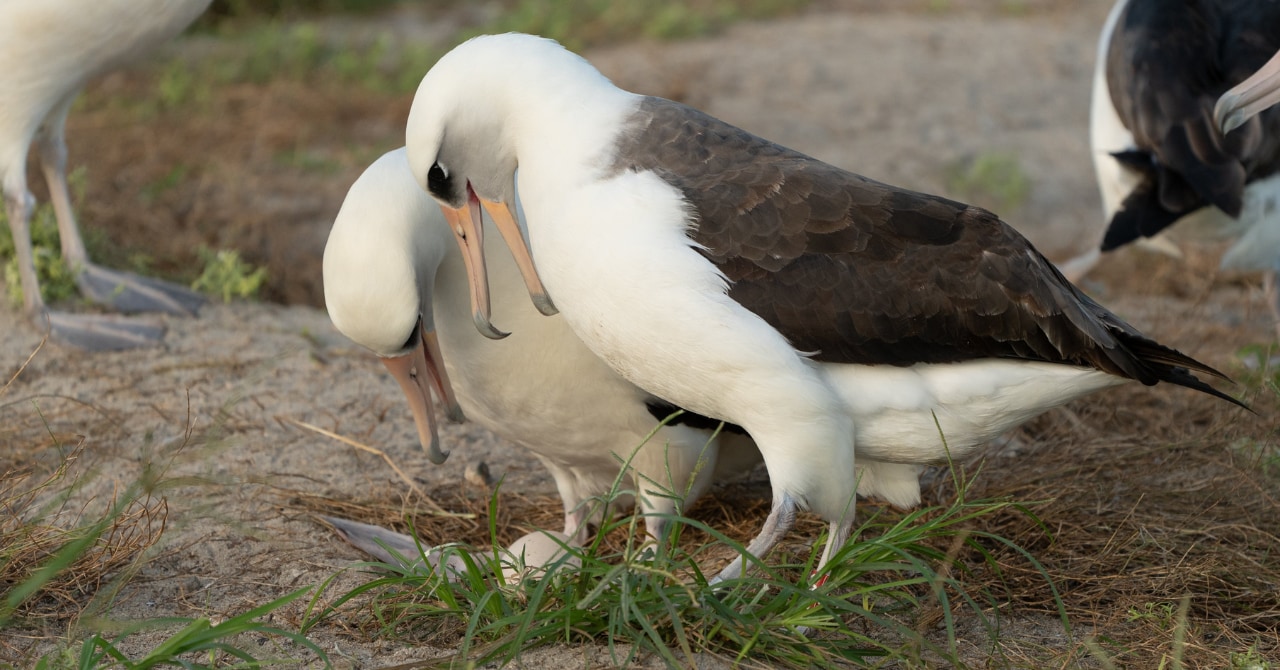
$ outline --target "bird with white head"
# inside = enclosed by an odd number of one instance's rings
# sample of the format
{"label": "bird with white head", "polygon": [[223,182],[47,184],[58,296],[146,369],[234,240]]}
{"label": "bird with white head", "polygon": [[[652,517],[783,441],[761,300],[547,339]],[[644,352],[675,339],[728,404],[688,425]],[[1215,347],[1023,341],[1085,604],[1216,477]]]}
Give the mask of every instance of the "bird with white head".
{"label": "bird with white head", "polygon": [[[907,465],[961,456],[1011,427],[1073,398],[1130,380],[1174,383],[1235,401],[1198,380],[1189,370],[1222,376],[1204,364],[1150,340],[1070,285],[1024,238],[987,211],[868,180],[764,140],[681,104],[620,90],[580,57],[541,37],[512,34],[475,38],[452,50],[431,69],[418,89],[407,127],[407,156],[416,181],[439,201],[465,254],[480,242],[478,211],[485,205],[517,257],[532,265],[569,326],[595,354],[632,383],[677,406],[742,426],[755,440],[768,468],[774,492],[771,514],[747,550],[760,557],[792,526],[797,508],[809,508],[831,522],[823,566],[851,533],[856,454]],[[517,187],[523,204],[529,245],[511,209]],[[745,563],[740,557],[716,576],[716,581],[739,575]],[[486,305],[472,304],[477,323],[487,323]],[[532,295],[544,299],[543,285],[530,284]],[[472,264],[472,284],[486,281]]]}

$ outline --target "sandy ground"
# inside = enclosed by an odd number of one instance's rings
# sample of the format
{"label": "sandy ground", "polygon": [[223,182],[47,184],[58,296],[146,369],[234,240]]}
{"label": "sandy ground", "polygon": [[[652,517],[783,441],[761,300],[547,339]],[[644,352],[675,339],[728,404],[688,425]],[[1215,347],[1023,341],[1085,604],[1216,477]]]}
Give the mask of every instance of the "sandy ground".
{"label": "sandy ground", "polygon": [[[117,618],[231,614],[332,574],[361,557],[296,506],[298,491],[335,499],[400,501],[406,486],[382,459],[290,424],[291,420],[310,423],[382,449],[426,489],[457,486],[468,463],[484,460],[509,490],[532,496],[555,493],[551,480],[533,459],[475,426],[446,426],[442,437],[455,456],[442,466],[431,466],[417,445],[412,422],[396,385],[375,360],[337,334],[322,311],[310,307],[240,304],[207,307],[197,319],[163,319],[170,330],[163,346],[145,351],[90,355],[49,343],[0,397],[0,448],[41,464],[56,460],[56,444],[84,440],[83,464],[99,473],[94,486],[131,481],[146,463],[168,464],[168,474],[191,478],[166,490],[170,527],[159,552],[120,593],[109,614]],[[587,56],[625,88],[678,98],[761,135],[874,178],[925,191],[948,194],[956,165],[992,152],[1016,156],[1032,187],[1024,203],[1000,214],[1059,259],[1098,237],[1100,212],[1087,146],[1088,95],[1096,33],[1111,2],[1088,0],[1042,12],[857,11],[857,6],[825,6],[796,17],[734,27],[719,36],[674,44],[639,43],[589,51]],[[318,296],[320,253],[329,222],[358,168],[327,177],[314,202],[275,214],[297,265],[288,271]],[[375,667],[429,657],[442,650],[356,641],[337,625],[325,625],[312,635],[343,667]],[[37,347],[41,337],[11,306],[0,311],[0,371],[7,380]],[[576,666],[589,662],[583,650],[548,650],[525,657],[525,668]],[[372,156],[401,142],[396,125],[380,122],[361,131]],[[1137,324],[1168,341],[1175,308]],[[1050,647],[1071,644],[1030,617],[1029,632]],[[1252,312],[1233,316],[1256,330],[1244,339],[1268,336]],[[1101,287],[1107,303],[1150,315]],[[986,204],[981,193],[951,192],[956,197]],[[249,206],[279,204],[267,192]],[[1197,341],[1170,341],[1198,355]]]}

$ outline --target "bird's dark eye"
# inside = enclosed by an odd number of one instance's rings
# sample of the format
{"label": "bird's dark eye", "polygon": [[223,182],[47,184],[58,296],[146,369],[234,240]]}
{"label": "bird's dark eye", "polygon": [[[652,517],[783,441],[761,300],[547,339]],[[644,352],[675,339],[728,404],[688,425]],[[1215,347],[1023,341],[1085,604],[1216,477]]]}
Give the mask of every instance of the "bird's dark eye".
{"label": "bird's dark eye", "polygon": [[447,197],[449,194],[449,177],[447,171],[438,162],[433,164],[428,173],[427,182],[427,188],[431,193],[440,197]]}

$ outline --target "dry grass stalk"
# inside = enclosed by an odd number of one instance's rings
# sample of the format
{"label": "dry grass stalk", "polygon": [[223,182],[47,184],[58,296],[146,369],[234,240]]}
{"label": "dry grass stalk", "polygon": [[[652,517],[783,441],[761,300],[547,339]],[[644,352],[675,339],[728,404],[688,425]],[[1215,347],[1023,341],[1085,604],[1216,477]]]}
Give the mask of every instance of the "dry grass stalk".
{"label": "dry grass stalk", "polygon": [[6,472],[0,483],[0,569],[0,593],[9,593],[36,575],[65,547],[98,531],[98,536],[64,568],[42,585],[35,595],[20,603],[12,614],[21,619],[68,620],[80,615],[87,601],[96,594],[107,581],[136,563],[159,539],[165,530],[168,509],[166,501],[145,495],[122,501],[121,496],[133,496],[131,491],[116,491],[108,501],[87,501],[75,508],[68,507],[65,495],[81,487],[85,475],[75,468],[84,446],[82,442],[68,453],[54,472],[34,482],[31,470]]}

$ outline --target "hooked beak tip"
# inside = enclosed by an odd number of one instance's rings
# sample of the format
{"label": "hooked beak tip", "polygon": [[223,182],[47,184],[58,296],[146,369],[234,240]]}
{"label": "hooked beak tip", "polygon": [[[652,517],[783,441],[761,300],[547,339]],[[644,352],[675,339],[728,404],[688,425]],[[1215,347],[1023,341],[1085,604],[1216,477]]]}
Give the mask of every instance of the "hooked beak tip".
{"label": "hooked beak tip", "polygon": [[510,333],[499,330],[493,326],[487,317],[483,312],[478,310],[473,315],[473,320],[477,328],[481,334],[490,339],[499,340],[506,338]]}
{"label": "hooked beak tip", "polygon": [[1240,125],[1240,115],[1237,106],[1238,96],[1229,92],[1222,95],[1216,103],[1214,111],[1214,121],[1224,136]]}
{"label": "hooked beak tip", "polygon": [[440,447],[437,439],[433,439],[427,450],[427,459],[434,464],[439,465],[445,463],[450,454],[450,451],[443,451]]}
{"label": "hooked beak tip", "polygon": [[1237,110],[1232,112],[1219,122],[1224,135],[1229,133],[1244,124],[1245,120],[1245,116],[1241,111]]}
{"label": "hooked beak tip", "polygon": [[446,418],[452,423],[462,423],[466,422],[466,417],[460,405],[456,404],[446,409]]}

